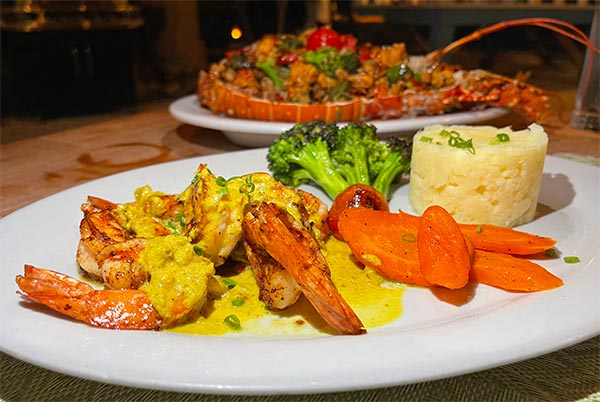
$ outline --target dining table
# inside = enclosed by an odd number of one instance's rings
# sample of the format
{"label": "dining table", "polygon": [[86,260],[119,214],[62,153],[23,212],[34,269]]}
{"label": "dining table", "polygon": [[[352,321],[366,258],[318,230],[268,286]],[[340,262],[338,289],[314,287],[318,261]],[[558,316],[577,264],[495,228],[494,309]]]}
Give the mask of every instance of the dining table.
{"label": "dining table", "polygon": [[[595,336],[556,351],[501,366],[441,379],[381,388],[352,390],[314,394],[248,395],[206,394],[131,387],[76,377],[33,365],[5,353],[0,353],[0,399],[7,401],[203,401],[211,402],[274,401],[549,401],[600,401],[600,336]],[[151,165],[190,158],[197,158],[242,150],[243,146],[230,142],[222,132],[179,122],[171,115],[167,106],[160,105],[105,120],[36,137],[0,144],[0,216],[4,217],[39,200],[75,186],[114,174]],[[576,129],[563,116],[543,125],[549,137],[548,154],[575,160],[579,163],[600,166],[600,136],[598,132]],[[527,118],[511,112],[478,124],[498,126],[527,127]],[[598,211],[588,211],[597,216]]]}

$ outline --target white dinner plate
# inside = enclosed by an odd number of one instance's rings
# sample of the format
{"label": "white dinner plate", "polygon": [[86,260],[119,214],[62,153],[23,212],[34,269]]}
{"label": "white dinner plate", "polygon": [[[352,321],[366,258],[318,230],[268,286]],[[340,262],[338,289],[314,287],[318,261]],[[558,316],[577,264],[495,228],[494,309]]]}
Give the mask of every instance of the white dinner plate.
{"label": "white dinner plate", "polygon": [[[89,193],[119,202],[132,201],[134,189],[148,183],[154,189],[176,194],[186,186],[199,163],[206,163],[214,173],[225,177],[266,170],[266,149],[255,149],[155,165],[107,177],[75,187],[39,201],[7,216],[0,221],[1,268],[0,279],[0,350],[22,360],[70,375],[110,383],[154,389],[227,394],[273,394],[329,392],[391,386],[437,379],[485,369],[532,357],[566,347],[600,334],[600,309],[598,303],[598,285],[600,281],[599,168],[552,156],[546,159],[540,198],[540,216],[520,229],[555,238],[561,256],[578,256],[582,262],[568,265],[560,258],[537,261],[565,281],[563,286],[554,290],[530,294],[507,292],[484,285],[477,286],[471,301],[459,307],[439,300],[428,289],[408,287],[403,296],[403,315],[395,321],[361,336],[320,335],[262,335],[198,336],[166,332],[118,331],[95,328],[52,313],[49,309],[27,303],[16,291],[15,278],[27,263],[77,276],[75,257],[81,213],[79,207]],[[410,212],[407,185],[397,190],[391,201],[392,209],[402,208]]]}
{"label": "white dinner plate", "polygon": [[[169,108],[171,115],[177,120],[190,125],[222,131],[231,142],[248,147],[267,147],[283,132],[292,127],[294,123],[260,121],[254,120],[232,118],[214,114],[209,110],[200,106],[195,95],[189,95],[174,101]],[[500,108],[490,108],[479,111],[460,112],[434,116],[426,116],[411,118],[404,118],[385,120],[375,120],[368,122],[377,127],[377,131],[381,136],[400,135],[412,135],[418,130],[428,125],[439,124],[447,125],[475,123],[495,118],[506,114],[507,110]]]}

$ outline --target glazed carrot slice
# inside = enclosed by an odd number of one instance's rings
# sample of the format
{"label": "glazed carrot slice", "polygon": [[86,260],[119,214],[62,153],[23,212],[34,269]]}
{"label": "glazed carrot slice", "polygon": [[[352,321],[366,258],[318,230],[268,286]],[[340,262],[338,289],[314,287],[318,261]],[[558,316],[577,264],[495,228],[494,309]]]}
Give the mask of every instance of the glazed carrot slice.
{"label": "glazed carrot slice", "polygon": [[[475,249],[502,253],[514,255],[531,255],[543,252],[555,246],[556,242],[554,239],[516,230],[511,228],[498,226],[487,224],[458,224],[464,235],[471,241]],[[398,211],[408,220],[420,221],[421,217],[409,214],[403,211]]]}
{"label": "glazed carrot slice", "polygon": [[383,275],[394,280],[408,284],[423,286],[430,286],[429,282],[423,277],[420,266],[417,243],[418,225],[414,224],[414,220],[405,218],[399,214],[362,207],[345,209],[339,217],[338,224],[340,233],[349,246],[356,258],[364,264],[374,269]]}
{"label": "glazed carrot slice", "polygon": [[425,210],[419,222],[417,241],[421,271],[426,280],[432,284],[442,286],[449,289],[458,289],[463,287],[469,282],[469,273],[471,266],[471,256],[464,236],[459,226],[452,216],[443,208],[437,205],[432,205]]}
{"label": "glazed carrot slice", "polygon": [[486,284],[506,290],[515,291],[532,292],[553,289],[563,285],[563,281],[539,265],[528,260],[501,253],[482,251],[484,250],[476,250],[474,259],[470,274],[470,278],[472,281]]}
{"label": "glazed carrot slice", "polygon": [[536,235],[516,230],[511,228],[485,224],[478,225],[466,224],[461,224],[460,227],[463,232],[473,243],[476,249],[496,252],[514,255],[530,255],[540,253],[552,248],[556,243],[555,239]]}

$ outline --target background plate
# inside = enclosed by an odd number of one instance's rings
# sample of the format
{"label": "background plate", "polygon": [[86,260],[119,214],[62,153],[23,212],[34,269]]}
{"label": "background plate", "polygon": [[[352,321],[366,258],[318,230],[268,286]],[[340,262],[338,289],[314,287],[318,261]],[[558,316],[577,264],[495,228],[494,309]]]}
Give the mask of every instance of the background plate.
{"label": "background plate", "polygon": [[[196,95],[190,95],[177,100],[170,105],[169,110],[174,118],[184,123],[200,127],[213,129],[222,131],[231,142],[248,147],[259,147],[268,146],[283,132],[292,127],[294,123],[271,122],[232,118],[213,114],[210,110],[199,106]],[[429,116],[384,120],[374,120],[369,122],[377,127],[377,131],[381,136],[400,135],[411,135],[420,129],[428,125],[439,124],[447,125],[458,124],[468,124],[487,120],[501,116],[507,113],[506,109],[498,108],[491,108],[486,110],[453,113],[436,116]]]}
{"label": "background plate", "polygon": [[[560,349],[600,334],[600,310],[597,303],[597,285],[600,281],[600,240],[597,208],[599,204],[599,168],[551,156],[546,161],[540,197],[540,217],[520,229],[555,238],[562,255],[577,255],[582,261],[578,264],[565,264],[560,258],[538,262],[564,280],[564,286],[555,290],[532,294],[510,293],[482,285],[477,286],[471,301],[459,307],[440,301],[428,289],[408,288],[403,298],[404,313],[398,320],[361,336],[259,336],[237,335],[216,337],[185,335],[166,332],[116,331],[94,328],[53,313],[48,309],[25,302],[16,292],[15,275],[22,273],[24,262],[77,276],[75,257],[81,213],[79,207],[89,193],[119,202],[132,201],[134,189],[144,184],[169,193],[179,192],[187,185],[199,163],[207,163],[214,173],[225,177],[266,170],[266,149],[256,149],[160,164],[107,177],[61,192],[8,215],[0,221],[0,350],[17,358],[56,371],[93,380],[153,389],[231,394],[271,394],[328,392],[398,385],[452,376],[497,366]],[[410,212],[407,186],[402,186],[390,202],[392,209],[402,208]],[[322,197],[318,190],[307,188]]]}

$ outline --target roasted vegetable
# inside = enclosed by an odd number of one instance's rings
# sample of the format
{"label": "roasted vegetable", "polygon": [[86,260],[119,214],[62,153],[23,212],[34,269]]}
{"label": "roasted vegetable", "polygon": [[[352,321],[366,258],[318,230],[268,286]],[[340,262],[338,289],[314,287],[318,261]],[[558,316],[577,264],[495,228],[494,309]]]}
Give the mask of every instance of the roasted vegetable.
{"label": "roasted vegetable", "polygon": [[320,121],[315,121],[308,123],[296,124],[290,129],[284,132],[269,148],[267,156],[269,167],[276,179],[287,185],[296,187],[302,184],[307,184],[311,182],[319,184],[332,199],[349,185],[341,175],[336,164],[331,158],[330,152],[336,145],[338,129],[336,125]]}
{"label": "roasted vegetable", "polygon": [[282,134],[270,147],[267,156],[269,167],[274,177],[287,185],[294,186],[311,183],[319,185],[333,201],[344,190],[351,185],[360,183],[370,185],[383,194],[384,198],[389,200],[391,186],[402,174],[408,172],[410,165],[411,140],[394,138],[380,140],[377,135],[375,126],[363,123],[351,123],[340,128],[334,123],[328,123],[319,120],[308,123],[297,124]]}
{"label": "roasted vegetable", "polygon": [[[520,239],[540,237],[549,249],[554,244],[554,240],[502,227],[497,232],[491,224],[485,226],[489,233],[488,242],[471,242],[470,238],[475,238],[469,226],[457,225],[447,213],[440,213],[440,206],[419,217],[403,212],[386,212],[363,207],[347,208],[340,214],[338,224],[341,236],[347,243],[357,259],[386,277],[408,284],[429,287],[440,286],[453,289],[461,288],[468,282],[482,283],[509,291],[530,292],[554,289],[563,285],[563,281],[541,266],[529,260],[501,252],[485,251],[489,243],[493,243],[495,249],[508,250],[514,243],[511,234]],[[504,246],[505,236],[510,238]],[[430,230],[435,233],[423,233]]]}

